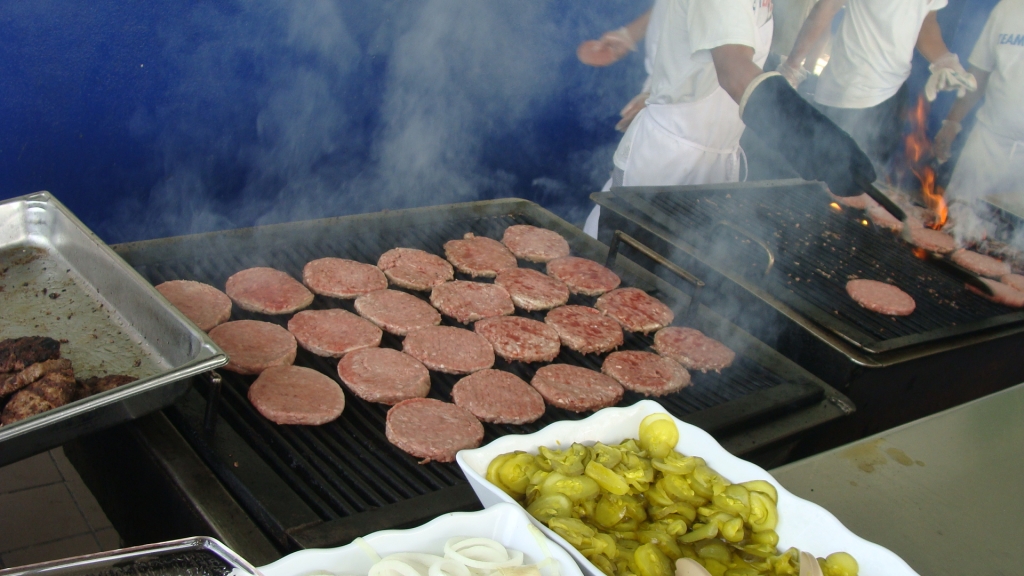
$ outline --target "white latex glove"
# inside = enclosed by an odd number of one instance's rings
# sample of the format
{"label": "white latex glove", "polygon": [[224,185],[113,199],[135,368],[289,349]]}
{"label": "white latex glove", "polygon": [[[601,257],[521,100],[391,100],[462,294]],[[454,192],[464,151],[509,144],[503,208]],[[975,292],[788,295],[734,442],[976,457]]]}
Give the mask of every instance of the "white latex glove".
{"label": "white latex glove", "polygon": [[637,51],[637,45],[625,27],[604,33],[599,41],[610,46],[617,52],[623,55],[628,52]]}
{"label": "white latex glove", "polygon": [[962,129],[961,123],[948,120],[943,120],[942,125],[935,137],[933,149],[936,157],[940,163],[945,163],[951,158],[951,147],[956,137]]}
{"label": "white latex glove", "polygon": [[795,89],[806,79],[809,73],[806,69],[801,66],[794,68],[789,65],[787,61],[783,61],[776,69],[788,82]]}
{"label": "white latex glove", "polygon": [[628,127],[639,112],[645,108],[647,99],[650,95],[649,92],[641,92],[632,99],[620,112],[621,120],[615,125],[615,129],[621,132],[625,132]]}
{"label": "white latex glove", "polygon": [[929,69],[932,74],[926,83],[924,91],[928,101],[934,101],[939,91],[947,91],[956,90],[958,97],[963,98],[967,91],[973,91],[977,89],[977,82],[974,76],[966,71],[961,65],[956,54],[948,52],[929,64]]}

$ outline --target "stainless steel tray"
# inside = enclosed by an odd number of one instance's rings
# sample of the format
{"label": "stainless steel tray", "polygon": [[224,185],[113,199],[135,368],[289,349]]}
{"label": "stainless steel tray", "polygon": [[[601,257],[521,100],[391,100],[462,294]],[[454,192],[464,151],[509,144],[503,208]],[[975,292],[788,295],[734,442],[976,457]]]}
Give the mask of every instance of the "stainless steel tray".
{"label": "stainless steel tray", "polygon": [[7,464],[90,432],[136,418],[169,405],[188,389],[190,377],[226,364],[227,357],[210,339],[172,306],[159,293],[48,192],[40,192],[0,202],[0,339],[41,334],[61,341],[61,356],[70,359],[77,379],[116,373],[137,376],[137,381],[0,428],[0,465]]}
{"label": "stainless steel tray", "polygon": [[0,571],[0,575],[95,576],[135,575],[140,576],[184,575],[199,576],[259,576],[260,572],[233,551],[217,540],[206,537],[195,537],[186,539],[147,545],[35,564]]}

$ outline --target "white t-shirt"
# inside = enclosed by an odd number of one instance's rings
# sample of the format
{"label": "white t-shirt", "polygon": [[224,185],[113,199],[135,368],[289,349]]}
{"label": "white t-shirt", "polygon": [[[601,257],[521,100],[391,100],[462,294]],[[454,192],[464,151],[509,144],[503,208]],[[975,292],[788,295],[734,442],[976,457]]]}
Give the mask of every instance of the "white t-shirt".
{"label": "white t-shirt", "polygon": [[[652,17],[650,30],[655,34],[657,48],[652,63],[650,104],[669,104],[695,101],[710,95],[719,85],[710,50],[723,45],[736,44],[756,48],[756,30],[772,18],[772,0],[664,0],[664,6],[658,6]],[[661,21],[655,22],[654,17],[660,13]]]}
{"label": "white t-shirt", "polygon": [[817,84],[815,99],[818,103],[839,108],[868,108],[879,104],[893,96],[910,75],[914,50],[922,24],[929,12],[939,10],[947,5],[947,0],[849,0],[846,4],[846,13],[834,39],[830,59]]}
{"label": "white t-shirt", "polygon": [[985,101],[976,118],[994,133],[1016,141],[1024,141],[1024,0],[1002,0],[992,11],[984,29],[975,46],[969,60],[971,64],[983,70],[991,72],[985,92]]}

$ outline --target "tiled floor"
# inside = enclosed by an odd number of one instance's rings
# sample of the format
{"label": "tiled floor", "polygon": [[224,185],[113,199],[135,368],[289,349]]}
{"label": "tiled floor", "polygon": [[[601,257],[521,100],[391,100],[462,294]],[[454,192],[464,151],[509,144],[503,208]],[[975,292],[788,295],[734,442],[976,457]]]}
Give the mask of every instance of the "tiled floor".
{"label": "tiled floor", "polygon": [[120,538],[98,504],[64,454],[60,447],[10,465],[0,468],[0,568],[7,568],[44,561],[120,548]]}

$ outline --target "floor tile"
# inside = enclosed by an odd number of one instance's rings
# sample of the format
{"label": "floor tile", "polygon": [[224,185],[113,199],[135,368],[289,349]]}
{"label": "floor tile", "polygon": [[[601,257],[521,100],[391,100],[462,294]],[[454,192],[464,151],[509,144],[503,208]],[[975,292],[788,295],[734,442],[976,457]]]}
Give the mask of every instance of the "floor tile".
{"label": "floor tile", "polygon": [[91,532],[88,525],[65,484],[60,483],[18,491],[12,494],[0,494],[0,553],[27,547],[37,543],[54,541]]}
{"label": "floor tile", "polygon": [[63,478],[71,494],[89,525],[91,530],[96,531],[112,527],[111,523],[101,508],[99,504],[77,472],[65,456],[61,447],[50,451],[50,455]]}
{"label": "floor tile", "polygon": [[40,562],[55,560],[87,554],[101,552],[100,548],[91,532],[73,537],[31,546],[2,554],[3,563],[8,567],[13,567]]}
{"label": "floor tile", "polygon": [[117,532],[114,528],[109,528],[97,531],[94,534],[102,551],[109,551],[123,548],[124,546]]}
{"label": "floor tile", "polygon": [[62,476],[48,453],[42,453],[0,468],[0,493],[6,493],[55,483],[63,480]]}

